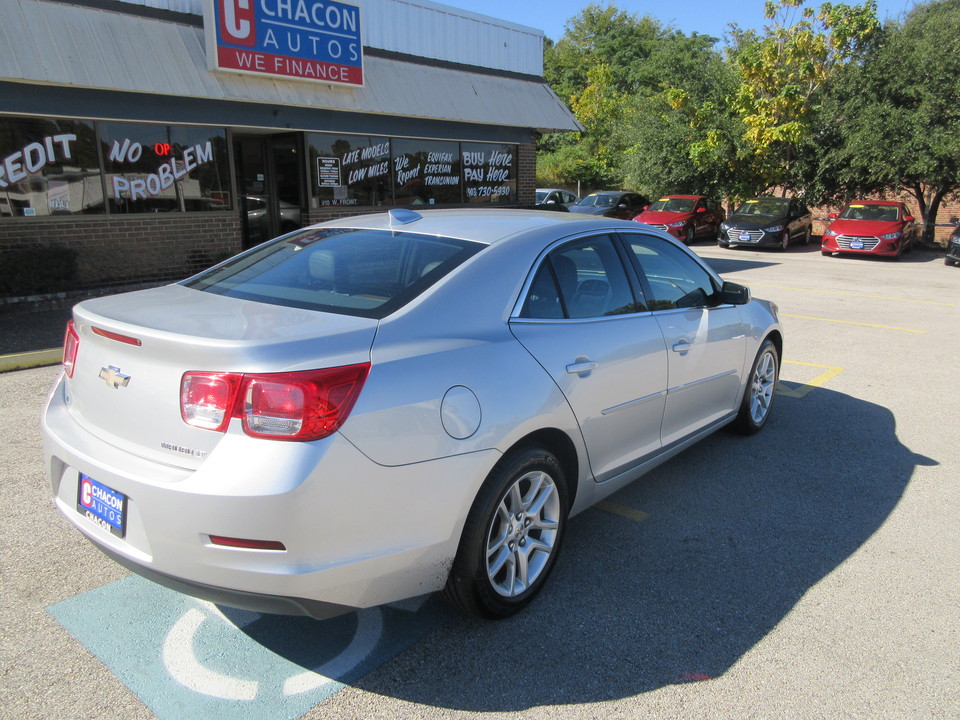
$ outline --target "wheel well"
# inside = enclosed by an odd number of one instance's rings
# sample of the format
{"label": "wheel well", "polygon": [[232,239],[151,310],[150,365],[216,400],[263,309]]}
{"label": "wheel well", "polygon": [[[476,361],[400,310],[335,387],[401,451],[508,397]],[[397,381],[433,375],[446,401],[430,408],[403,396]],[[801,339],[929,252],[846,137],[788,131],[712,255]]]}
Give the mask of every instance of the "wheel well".
{"label": "wheel well", "polygon": [[783,339],[781,333],[778,331],[772,331],[767,337],[767,339],[771,340],[774,344],[776,348],[780,362],[782,365],[783,349]]}
{"label": "wheel well", "polygon": [[518,447],[527,446],[534,446],[541,447],[553,453],[557,458],[564,472],[570,494],[570,507],[572,507],[576,498],[579,484],[579,460],[576,448],[567,434],[557,428],[544,428],[526,436],[515,444],[508,452]]}

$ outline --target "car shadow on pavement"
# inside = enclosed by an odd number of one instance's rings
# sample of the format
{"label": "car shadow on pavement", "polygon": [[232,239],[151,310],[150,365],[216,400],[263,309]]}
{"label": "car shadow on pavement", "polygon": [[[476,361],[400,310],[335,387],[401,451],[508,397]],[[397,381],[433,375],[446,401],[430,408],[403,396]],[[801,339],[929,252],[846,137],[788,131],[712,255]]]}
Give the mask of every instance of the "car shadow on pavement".
{"label": "car shadow on pavement", "polygon": [[774,266],[778,264],[777,262],[771,262],[752,259],[719,258],[713,257],[700,257],[716,272],[722,275],[728,273],[759,269]]}
{"label": "car shadow on pavement", "polygon": [[[572,519],[558,566],[543,593],[527,610],[503,622],[482,622],[460,617],[425,638],[389,664],[352,683],[363,690],[425,705],[467,711],[517,712],[535,706],[594,702],[628,697],[673,684],[714,678],[723,674],[778,625],[806,593],[868,541],[895,508],[917,465],[937,464],[908,450],[897,438],[895,418],[887,408],[825,389],[817,389],[801,399],[780,395],[769,425],[760,434],[745,439],[722,430],[611,497],[610,502],[649,514],[642,522],[595,507]],[[816,430],[829,427],[843,431],[822,436]]]}

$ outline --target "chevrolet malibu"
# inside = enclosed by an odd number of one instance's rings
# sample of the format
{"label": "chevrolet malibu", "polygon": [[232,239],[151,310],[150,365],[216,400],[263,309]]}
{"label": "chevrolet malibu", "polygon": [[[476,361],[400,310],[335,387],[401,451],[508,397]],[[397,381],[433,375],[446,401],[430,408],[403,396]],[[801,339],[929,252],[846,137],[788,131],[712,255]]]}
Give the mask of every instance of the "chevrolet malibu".
{"label": "chevrolet malibu", "polygon": [[437,591],[470,615],[503,618],[526,606],[543,586],[556,562],[570,518],[725,424],[755,434],[769,420],[783,347],[776,306],[721,278],[680,243],[664,234],[629,221],[520,210],[394,211],[324,223],[280,237],[177,284],[77,304],[66,332],[63,368],[42,414],[44,452],[56,506],[95,546],[128,568],[166,586],[218,603],[261,611],[324,617]]}
{"label": "chevrolet malibu", "polygon": [[917,230],[913,219],[903,202],[893,201],[862,200],[848,204],[839,214],[833,213],[829,216],[832,220],[822,235],[821,251],[823,255],[831,255],[838,252],[877,255],[898,259],[902,253],[911,249]]}

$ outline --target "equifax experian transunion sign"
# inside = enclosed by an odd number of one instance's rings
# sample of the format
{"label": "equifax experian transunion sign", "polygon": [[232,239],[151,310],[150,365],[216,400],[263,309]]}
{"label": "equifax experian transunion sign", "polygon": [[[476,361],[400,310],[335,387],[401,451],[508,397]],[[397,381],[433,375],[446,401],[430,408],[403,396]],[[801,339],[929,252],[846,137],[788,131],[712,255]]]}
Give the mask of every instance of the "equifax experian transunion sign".
{"label": "equifax experian transunion sign", "polygon": [[208,59],[211,69],[357,86],[363,86],[362,51],[360,9],[357,5],[329,0],[207,0],[205,4],[205,28]]}

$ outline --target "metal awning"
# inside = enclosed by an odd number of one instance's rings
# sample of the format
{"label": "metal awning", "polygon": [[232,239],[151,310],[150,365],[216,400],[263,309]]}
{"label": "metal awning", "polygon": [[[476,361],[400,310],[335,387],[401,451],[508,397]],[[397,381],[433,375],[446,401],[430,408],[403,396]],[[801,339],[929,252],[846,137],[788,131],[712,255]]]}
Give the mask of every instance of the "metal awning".
{"label": "metal awning", "polygon": [[534,129],[543,132],[583,129],[542,79],[472,69],[440,63],[432,64],[370,54],[364,58],[364,86],[359,88],[209,71],[201,26],[42,0],[0,0],[0,76],[0,80],[72,87],[254,103],[265,103],[357,113],[366,113]]}

